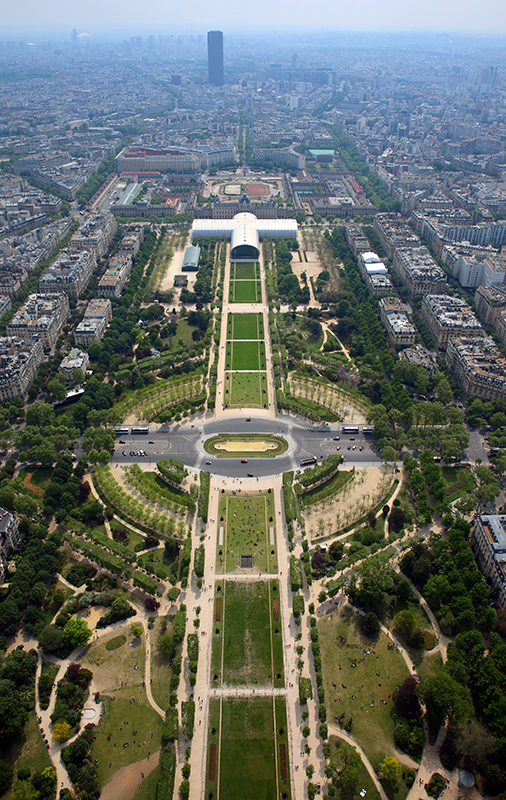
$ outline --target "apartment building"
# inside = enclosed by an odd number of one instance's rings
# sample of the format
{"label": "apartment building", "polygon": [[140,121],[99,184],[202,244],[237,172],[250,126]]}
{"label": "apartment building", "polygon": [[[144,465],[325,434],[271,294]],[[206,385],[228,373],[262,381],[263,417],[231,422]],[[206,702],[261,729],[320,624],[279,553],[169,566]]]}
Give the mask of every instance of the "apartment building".
{"label": "apartment building", "polygon": [[466,302],[460,297],[442,294],[432,295],[423,296],[421,312],[422,319],[425,321],[438,349],[445,350],[450,337],[463,335],[480,336],[484,335],[484,331],[480,323]]}
{"label": "apartment building", "polygon": [[412,297],[416,295],[437,294],[444,292],[446,284],[446,276],[444,272],[435,261],[425,246],[414,247],[414,246],[396,248],[393,258],[393,265],[404,284]]}
{"label": "apartment building", "polygon": [[129,254],[133,257],[139,250],[144,238],[144,225],[131,225],[123,237],[119,250]]}
{"label": "apartment building", "polygon": [[65,248],[47,268],[39,280],[39,288],[41,292],[46,294],[50,293],[65,292],[70,300],[77,300],[88,284],[96,265],[95,251],[91,250],[85,250],[75,251]]}
{"label": "apartment building", "polygon": [[83,319],[76,328],[75,333],[75,343],[81,347],[87,348],[95,341],[100,341],[104,334],[108,324],[112,318],[112,308],[110,299],[94,299],[89,302]]}
{"label": "apartment building", "polygon": [[446,354],[446,362],[465,395],[475,395],[485,400],[489,400],[496,397],[506,400],[506,359],[497,347],[491,337],[462,336],[448,339]]}
{"label": "apartment building", "polygon": [[459,255],[454,265],[452,272],[452,276],[457,279],[463,288],[475,288],[481,285],[490,286],[504,283],[506,274],[506,263],[490,257],[484,258],[473,256]]}
{"label": "apartment building", "polygon": [[483,325],[489,325],[494,326],[497,318],[506,307],[506,286],[483,286],[478,287],[475,294],[475,299],[476,315]]}
{"label": "apartment building", "polygon": [[109,213],[98,214],[84,223],[72,236],[69,243],[69,248],[73,250],[93,250],[98,261],[107,251],[117,230],[117,223],[115,217]]}
{"label": "apartment building", "polygon": [[7,568],[8,557],[12,551],[18,548],[21,542],[21,536],[19,519],[14,515],[0,507],[0,584],[4,581]]}
{"label": "apartment building", "polygon": [[481,570],[490,582],[497,595],[497,602],[500,607],[506,607],[506,517],[502,515],[479,515],[476,519],[474,528],[471,535],[471,546],[477,562]]}
{"label": "apartment building", "polygon": [[19,396],[24,397],[36,376],[39,367],[44,357],[42,342],[39,336],[28,337],[24,338],[17,336],[0,337],[0,402],[8,402]]}
{"label": "apartment building", "polygon": [[360,253],[366,252],[370,250],[370,244],[361,227],[357,224],[349,224],[344,227],[344,235],[349,248],[356,257],[358,257]]}
{"label": "apartment building", "polygon": [[378,236],[387,254],[388,258],[392,259],[396,248],[420,248],[420,239],[400,215],[395,213],[376,214],[374,221],[374,229]]}
{"label": "apartment building", "polygon": [[132,260],[130,255],[119,253],[109,261],[109,267],[104,273],[99,282],[97,290],[100,297],[119,297],[127,281],[131,271],[132,265]]}
{"label": "apartment building", "polygon": [[414,344],[415,341],[416,331],[408,318],[402,301],[396,297],[384,297],[379,302],[380,317],[390,343],[397,347],[406,347]]}
{"label": "apartment building", "polygon": [[67,355],[63,358],[59,367],[59,371],[63,373],[67,377],[71,378],[74,374],[75,370],[80,369],[84,374],[89,366],[90,361],[87,353],[76,347],[71,349]]}
{"label": "apartment building", "polygon": [[58,337],[70,313],[68,297],[64,292],[53,294],[30,294],[11,320],[7,328],[8,336],[31,337],[38,334],[41,338],[42,345],[45,352],[51,352],[54,348]]}

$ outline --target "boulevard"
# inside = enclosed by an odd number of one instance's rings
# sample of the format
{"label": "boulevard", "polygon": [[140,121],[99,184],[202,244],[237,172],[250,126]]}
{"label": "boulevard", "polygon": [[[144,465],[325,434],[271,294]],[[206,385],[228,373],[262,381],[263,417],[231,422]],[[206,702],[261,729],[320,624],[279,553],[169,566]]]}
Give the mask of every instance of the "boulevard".
{"label": "boulevard", "polygon": [[[164,458],[175,458],[189,468],[204,469],[214,475],[246,478],[250,472],[256,477],[265,477],[300,468],[300,461],[314,456],[320,461],[333,454],[342,456],[345,468],[379,466],[383,460],[374,445],[371,436],[361,433],[353,435],[343,434],[341,422],[326,426],[314,426],[282,416],[274,419],[258,416],[247,417],[243,416],[214,420],[203,419],[192,424],[171,426],[149,426],[149,434],[127,434],[119,436],[111,464],[125,465],[129,463],[152,462]],[[286,439],[289,448],[281,456],[269,458],[248,457],[248,464],[242,463],[240,456],[215,458],[207,453],[204,446],[206,440],[219,433],[248,434],[276,434]],[[144,451],[146,456],[135,456],[130,453]]]}

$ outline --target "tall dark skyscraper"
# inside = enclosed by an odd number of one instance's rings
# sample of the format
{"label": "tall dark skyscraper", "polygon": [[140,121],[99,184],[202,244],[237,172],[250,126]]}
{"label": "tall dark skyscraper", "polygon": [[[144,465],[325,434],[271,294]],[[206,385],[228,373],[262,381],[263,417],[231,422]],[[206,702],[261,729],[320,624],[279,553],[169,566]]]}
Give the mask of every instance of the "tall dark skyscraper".
{"label": "tall dark skyscraper", "polygon": [[223,33],[220,31],[209,31],[207,35],[208,53],[208,76],[210,84],[219,85],[223,85],[224,81],[223,48]]}

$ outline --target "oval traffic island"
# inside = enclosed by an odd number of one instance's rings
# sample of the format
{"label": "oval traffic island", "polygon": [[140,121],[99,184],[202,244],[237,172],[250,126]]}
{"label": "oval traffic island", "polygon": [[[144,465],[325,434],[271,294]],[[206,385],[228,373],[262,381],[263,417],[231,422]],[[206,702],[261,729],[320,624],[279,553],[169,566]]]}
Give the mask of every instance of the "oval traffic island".
{"label": "oval traffic island", "polygon": [[204,444],[206,452],[216,457],[225,457],[229,458],[239,456],[266,458],[278,456],[287,450],[288,445],[285,439],[277,435],[265,434],[219,434],[208,439]]}

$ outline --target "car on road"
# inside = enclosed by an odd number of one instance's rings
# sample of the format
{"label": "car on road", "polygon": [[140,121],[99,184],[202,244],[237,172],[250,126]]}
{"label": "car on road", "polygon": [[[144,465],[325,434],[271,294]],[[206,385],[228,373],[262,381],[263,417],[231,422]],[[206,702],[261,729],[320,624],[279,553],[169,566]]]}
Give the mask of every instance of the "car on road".
{"label": "car on road", "polygon": [[120,439],[119,442],[120,444],[124,444],[126,443],[125,440]]}
{"label": "car on road", "polygon": [[212,463],[211,460],[207,460],[205,463],[207,464],[205,465],[210,465]]}
{"label": "car on road", "polygon": [[246,417],[246,422],[250,422],[251,421],[251,417],[247,418]]}
{"label": "car on road", "polygon": [[248,463],[248,459],[241,459],[241,463]]}
{"label": "car on road", "polygon": [[350,436],[352,437],[349,437],[349,441],[355,441],[355,437],[354,436]]}
{"label": "car on road", "polygon": [[148,444],[154,444],[155,442],[154,440],[150,440],[149,439]]}
{"label": "car on road", "polygon": [[255,476],[251,473],[247,473],[247,476],[249,477],[253,477]]}
{"label": "car on road", "polygon": [[340,439],[340,437],[338,436],[334,437],[333,438],[334,441],[339,441]]}

